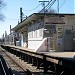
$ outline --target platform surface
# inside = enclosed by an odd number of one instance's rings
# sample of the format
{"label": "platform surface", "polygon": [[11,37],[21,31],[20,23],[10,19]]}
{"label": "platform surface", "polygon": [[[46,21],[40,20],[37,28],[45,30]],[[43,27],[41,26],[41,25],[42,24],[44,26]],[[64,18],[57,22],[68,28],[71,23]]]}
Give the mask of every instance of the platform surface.
{"label": "platform surface", "polygon": [[[37,53],[42,53],[46,55],[57,57],[64,57],[73,58],[75,56],[75,52],[39,52]],[[8,46],[20,49],[28,51],[35,52],[35,50],[33,49],[31,49],[23,47],[10,45],[5,45]]]}

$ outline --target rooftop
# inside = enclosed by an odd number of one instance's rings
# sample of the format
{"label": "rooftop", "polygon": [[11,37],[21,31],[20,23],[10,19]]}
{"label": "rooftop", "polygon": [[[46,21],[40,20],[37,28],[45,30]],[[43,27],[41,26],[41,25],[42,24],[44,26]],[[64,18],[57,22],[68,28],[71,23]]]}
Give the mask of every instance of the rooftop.
{"label": "rooftop", "polygon": [[61,14],[55,13],[34,13],[32,14],[24,20],[17,25],[13,28],[10,30],[16,31],[14,32],[20,31],[20,33],[22,29],[24,32],[27,32],[27,28],[28,24],[32,22],[33,21],[37,20],[38,18],[42,18],[46,15],[57,16],[64,17],[65,15],[74,16],[75,14],[66,14],[68,13],[64,14],[60,13]]}

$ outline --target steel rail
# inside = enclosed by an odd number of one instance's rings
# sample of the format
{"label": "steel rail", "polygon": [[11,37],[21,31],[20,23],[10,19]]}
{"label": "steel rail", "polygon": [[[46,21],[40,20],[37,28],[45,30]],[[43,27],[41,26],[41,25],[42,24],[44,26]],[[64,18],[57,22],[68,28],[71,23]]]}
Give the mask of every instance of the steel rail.
{"label": "steel rail", "polygon": [[0,62],[3,72],[4,75],[8,75],[7,74],[5,70],[4,66],[1,59],[0,58]]}
{"label": "steel rail", "polygon": [[[24,73],[28,75],[29,74],[31,74],[31,71],[30,71],[26,68],[24,66],[21,62],[18,61],[22,61],[20,59],[16,58],[17,57],[13,55],[13,56],[8,52],[6,52],[6,51],[2,49],[3,53],[5,53],[10,59],[16,63],[16,65],[17,65],[22,69]],[[7,65],[11,66],[9,64]],[[12,67],[10,67],[10,68],[11,68]]]}

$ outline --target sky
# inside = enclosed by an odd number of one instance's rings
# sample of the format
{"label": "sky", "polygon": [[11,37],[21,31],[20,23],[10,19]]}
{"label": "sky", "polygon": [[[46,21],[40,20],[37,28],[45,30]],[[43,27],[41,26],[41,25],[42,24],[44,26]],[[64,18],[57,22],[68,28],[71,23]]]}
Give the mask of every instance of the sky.
{"label": "sky", "polygon": [[[22,10],[25,17],[27,15],[28,16],[32,14],[33,13],[37,13],[38,12],[43,8],[40,2],[39,3],[40,0],[2,0],[4,1],[6,5],[2,11],[2,13],[3,13],[5,17],[4,21],[0,21],[0,36],[1,38],[4,32],[4,35],[6,30],[7,34],[11,33],[10,32],[10,24],[12,28],[16,26],[18,23],[19,20],[20,22],[20,8],[21,6],[23,10]],[[59,0],[59,13],[74,13],[74,0]],[[58,10],[57,9],[57,0],[52,7],[52,9]],[[41,0],[42,1],[44,0]]]}

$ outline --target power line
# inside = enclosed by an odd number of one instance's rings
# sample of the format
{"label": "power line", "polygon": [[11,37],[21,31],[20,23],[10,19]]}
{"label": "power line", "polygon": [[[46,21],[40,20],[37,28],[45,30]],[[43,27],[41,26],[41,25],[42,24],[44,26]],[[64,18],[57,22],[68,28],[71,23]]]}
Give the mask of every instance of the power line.
{"label": "power line", "polygon": [[45,3],[50,1],[40,1],[38,2],[42,2],[44,7],[43,9],[45,14],[45,7],[46,9]]}
{"label": "power line", "polygon": [[50,4],[52,0],[50,0],[48,3],[40,12],[44,10],[45,7],[46,10],[46,7]]}
{"label": "power line", "polygon": [[[60,8],[59,9],[63,7],[63,6],[66,2],[68,0],[64,0],[62,5],[58,7]],[[62,1],[61,0],[61,2],[62,2]]]}
{"label": "power line", "polygon": [[17,19],[9,18],[11,19],[6,18],[8,19],[5,20],[19,20]]}
{"label": "power line", "polygon": [[22,9],[25,11],[32,11],[36,9],[41,5],[39,3],[35,8],[28,10],[26,10]]}
{"label": "power line", "polygon": [[[50,9],[52,6],[56,2],[56,0],[50,0],[46,6],[45,6],[45,9],[47,9],[47,10]],[[65,4],[66,0],[62,1],[61,2],[58,0],[58,4],[57,4],[57,10],[59,14],[59,9],[64,6],[63,5]],[[59,4],[62,3],[61,6]],[[41,11],[43,11],[44,10],[44,8]],[[62,2],[63,2],[63,3]]]}
{"label": "power line", "polygon": [[57,0],[57,10],[59,14],[59,0]]}
{"label": "power line", "polygon": [[57,0],[55,0],[46,8],[49,9],[50,9],[55,2]]}
{"label": "power line", "polygon": [[53,1],[54,0],[50,0],[48,4],[47,3],[46,8],[49,6],[50,6],[50,5]]}
{"label": "power line", "polygon": [[[50,9],[50,7],[54,4],[56,0],[50,0],[46,6],[45,7],[46,10]],[[40,11],[40,12],[44,10],[44,8]]]}

